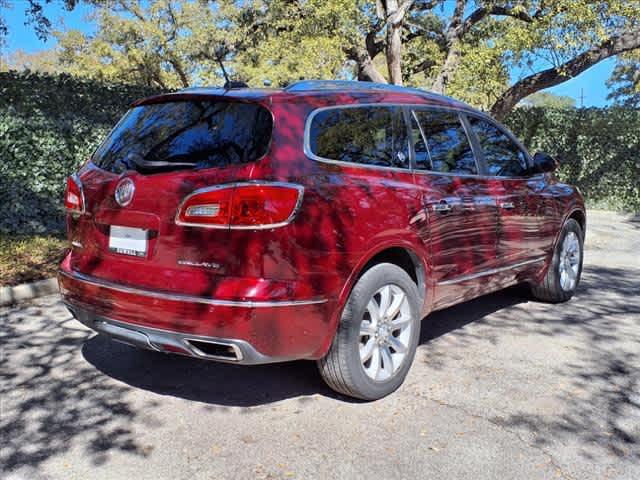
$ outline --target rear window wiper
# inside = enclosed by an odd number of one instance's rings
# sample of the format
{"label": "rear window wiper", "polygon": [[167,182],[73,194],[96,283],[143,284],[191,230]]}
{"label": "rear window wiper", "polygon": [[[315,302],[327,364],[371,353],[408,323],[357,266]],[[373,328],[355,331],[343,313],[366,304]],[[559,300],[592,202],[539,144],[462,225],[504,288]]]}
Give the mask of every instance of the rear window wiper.
{"label": "rear window wiper", "polygon": [[198,164],[195,162],[179,162],[164,160],[155,160],[135,159],[131,160],[137,165],[144,168],[149,168],[158,167],[156,168],[171,166],[181,167],[182,166],[195,166]]}

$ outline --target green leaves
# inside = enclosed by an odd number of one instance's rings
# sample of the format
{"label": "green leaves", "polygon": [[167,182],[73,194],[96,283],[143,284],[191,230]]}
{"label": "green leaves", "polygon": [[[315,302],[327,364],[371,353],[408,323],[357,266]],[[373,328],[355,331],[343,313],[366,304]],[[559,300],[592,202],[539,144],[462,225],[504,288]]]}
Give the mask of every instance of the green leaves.
{"label": "green leaves", "polygon": [[155,90],[118,84],[105,84],[74,78],[67,75],[53,76],[29,73],[0,72],[0,206],[0,233],[33,233],[60,232],[63,228],[62,198],[65,178],[85,161],[133,100],[159,92]]}
{"label": "green leaves", "polygon": [[[119,84],[100,83],[64,75],[53,76],[39,74],[10,72],[0,74],[0,206],[0,233],[29,233],[60,232],[63,228],[62,198],[65,178],[86,160],[133,100],[160,92],[152,89]],[[506,122],[532,151],[545,151],[557,157],[561,163],[559,178],[578,185],[590,204],[595,203],[609,207],[640,211],[640,111],[636,109],[563,109],[518,108],[507,117]]]}
{"label": "green leaves", "polygon": [[511,112],[505,122],[524,142],[531,152],[543,151],[556,157],[560,161],[559,178],[578,186],[590,205],[594,204],[608,208],[640,211],[640,136],[640,110],[623,108],[599,109],[571,109],[527,108],[522,107]]}

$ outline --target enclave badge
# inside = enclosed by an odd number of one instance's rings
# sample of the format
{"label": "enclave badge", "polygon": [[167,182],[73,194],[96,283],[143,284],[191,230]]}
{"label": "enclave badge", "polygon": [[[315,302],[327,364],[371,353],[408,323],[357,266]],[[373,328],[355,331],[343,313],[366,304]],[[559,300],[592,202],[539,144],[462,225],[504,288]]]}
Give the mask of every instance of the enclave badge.
{"label": "enclave badge", "polygon": [[130,178],[123,178],[118,184],[115,190],[114,196],[116,201],[119,205],[124,207],[130,203],[132,199],[135,190],[135,186],[133,182]]}

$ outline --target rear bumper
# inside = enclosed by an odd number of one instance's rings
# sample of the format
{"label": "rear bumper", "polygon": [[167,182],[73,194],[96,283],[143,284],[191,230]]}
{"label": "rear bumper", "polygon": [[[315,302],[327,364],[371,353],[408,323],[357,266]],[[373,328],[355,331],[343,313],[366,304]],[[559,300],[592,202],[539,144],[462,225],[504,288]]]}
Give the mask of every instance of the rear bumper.
{"label": "rear bumper", "polygon": [[262,364],[290,360],[286,357],[282,358],[263,355],[247,342],[242,340],[191,335],[134,325],[98,316],[89,311],[67,303],[67,307],[78,321],[97,332],[103,334],[121,342],[140,348],[168,353],[175,353],[183,355],[224,362],[243,364]]}
{"label": "rear bumper", "polygon": [[92,329],[116,339],[139,347],[221,361],[246,364],[270,363],[298,359],[314,359],[322,356],[333,334],[329,326],[335,301],[319,298],[272,302],[266,301],[231,301],[130,287],[72,271],[63,263],[58,278],[61,293],[64,301],[77,319]]}

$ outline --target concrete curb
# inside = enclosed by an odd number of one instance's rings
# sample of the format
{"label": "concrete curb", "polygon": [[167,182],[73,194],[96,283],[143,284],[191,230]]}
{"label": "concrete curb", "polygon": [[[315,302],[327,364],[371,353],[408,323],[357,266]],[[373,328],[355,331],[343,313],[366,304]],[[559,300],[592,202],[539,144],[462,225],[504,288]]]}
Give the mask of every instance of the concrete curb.
{"label": "concrete curb", "polygon": [[53,294],[58,292],[58,283],[56,277],[25,284],[9,287],[0,287],[0,306],[5,306],[14,304],[23,301],[28,300],[42,296]]}

